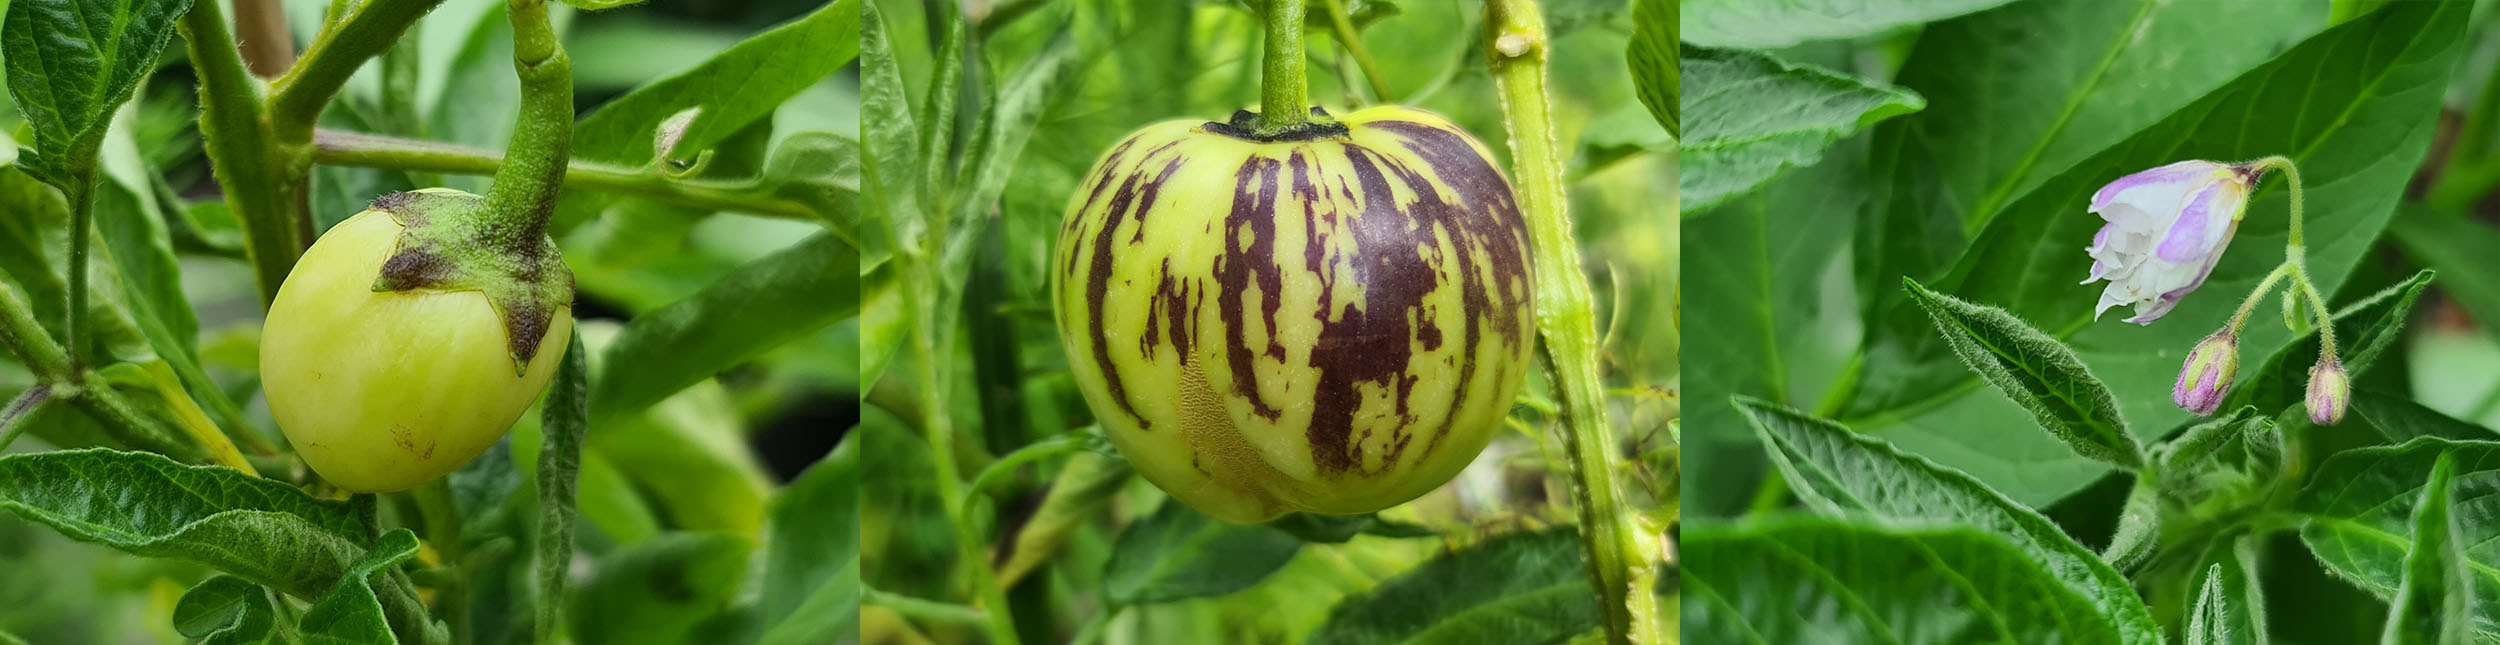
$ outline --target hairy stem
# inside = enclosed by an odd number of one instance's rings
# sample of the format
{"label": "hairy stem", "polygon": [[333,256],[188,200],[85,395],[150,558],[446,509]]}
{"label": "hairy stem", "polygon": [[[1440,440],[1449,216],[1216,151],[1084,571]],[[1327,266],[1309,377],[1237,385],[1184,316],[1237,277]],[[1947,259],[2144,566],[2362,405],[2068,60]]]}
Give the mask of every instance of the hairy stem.
{"label": "hairy stem", "polygon": [[[774,196],[748,184],[689,178],[675,178],[649,168],[573,160],[562,177],[566,186],[633,196],[673,204],[761,215],[797,218],[815,218],[820,216],[803,203]],[[314,161],[329,165],[471,175],[492,175],[505,165],[502,152],[442,143],[323,129],[314,134]]]}
{"label": "hairy stem", "polygon": [[1303,48],[1304,0],[1268,0],[1265,12],[1267,28],[1262,79],[1262,101],[1257,130],[1263,134],[1272,134],[1309,121],[1306,62]]}
{"label": "hairy stem", "polygon": [[574,116],[570,62],[553,30],[543,0],[510,0],[508,13],[515,32],[515,70],[520,79],[522,103],[505,159],[485,197],[489,216],[503,220],[495,229],[512,237],[499,241],[509,248],[532,248],[543,242],[567,169]]}
{"label": "hairy stem", "polygon": [[269,116],[281,140],[291,143],[309,142],[315,121],[323,109],[364,62],[392,47],[408,27],[444,0],[371,0],[350,6],[353,12],[343,17],[333,16],[336,24],[316,39],[293,69],[277,82],[269,103]]}
{"label": "hairy stem", "polygon": [[62,331],[63,343],[67,350],[70,369],[75,370],[88,365],[88,353],[83,331],[87,328],[89,314],[87,307],[90,274],[87,264],[91,251],[93,232],[94,180],[95,164],[89,163],[82,168],[69,170],[68,185],[61,187],[67,192],[71,218],[71,228],[66,297],[65,325]]}
{"label": "hairy stem", "polygon": [[[993,645],[1016,645],[1019,641],[1009,603],[991,568],[984,547],[986,542],[956,501],[964,499],[963,484],[956,461],[955,432],[949,412],[947,380],[940,366],[951,354],[935,321],[940,286],[928,270],[906,271],[913,290],[924,297],[910,299],[910,318],[919,322],[911,326],[915,363],[919,377],[924,436],[931,450],[930,476],[938,494],[938,501],[955,536],[958,563],[967,573],[986,615],[987,636]],[[923,252],[915,257],[934,260],[934,254]]]}
{"label": "hairy stem", "polygon": [[308,240],[309,214],[305,199],[306,181],[280,155],[261,99],[262,85],[248,73],[217,2],[197,2],[179,25],[190,59],[200,80],[201,126],[204,149],[218,184],[224,188],[226,204],[241,224],[246,257],[253,269],[263,306],[271,302]]}
{"label": "hairy stem", "polygon": [[0,451],[4,451],[32,425],[25,422],[51,398],[51,388],[47,385],[36,385],[24,391],[4,408],[0,408]]}
{"label": "hairy stem", "polygon": [[2246,319],[2252,314],[2255,307],[2272,289],[2276,283],[2293,272],[2296,268],[2293,263],[2286,262],[2279,265],[2263,279],[2259,285],[2244,301],[2238,308],[2226,327],[2232,335],[2236,335],[2242,330]]}
{"label": "hairy stem", "polygon": [[1488,55],[1505,113],[1519,193],[1518,202],[1532,238],[1539,328],[1546,352],[1543,358],[1559,391],[1563,413],[1560,427],[1571,466],[1572,488],[1588,575],[1599,597],[1608,643],[1663,643],[1659,603],[1653,592],[1661,561],[1656,538],[1626,506],[1615,487],[1616,467],[1593,318],[1593,299],[1581,268],[1563,193],[1562,164],[1551,120],[1545,83],[1547,34],[1540,9],[1534,0],[1489,0],[1486,4]]}

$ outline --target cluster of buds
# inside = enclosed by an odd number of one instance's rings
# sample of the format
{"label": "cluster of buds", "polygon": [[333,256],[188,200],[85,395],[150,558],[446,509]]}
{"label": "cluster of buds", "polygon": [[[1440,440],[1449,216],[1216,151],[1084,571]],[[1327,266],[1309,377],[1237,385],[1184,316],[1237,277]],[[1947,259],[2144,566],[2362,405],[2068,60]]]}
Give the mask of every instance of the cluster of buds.
{"label": "cluster of buds", "polygon": [[2094,262],[2084,283],[2107,280],[2094,316],[2120,305],[2132,305],[2135,315],[2124,321],[2147,325],[2167,314],[2206,281],[2228,246],[2260,177],[2269,170],[2285,170],[2291,191],[2291,226],[2285,259],[2247,298],[2223,328],[2199,342],[2189,353],[2174,387],[2174,403],[2201,416],[2216,413],[2236,374],[2239,333],[2255,305],[2281,280],[2289,279],[2287,298],[2307,301],[2320,321],[2321,358],[2311,369],[2305,400],[2310,419],[2323,426],[2339,423],[2350,407],[2350,379],[2336,354],[2330,315],[2305,269],[2301,244],[2300,179],[2289,159],[2270,157],[2236,164],[2196,160],[2179,162],[2121,177],[2095,192],[2089,209],[2107,222],[2087,249]]}

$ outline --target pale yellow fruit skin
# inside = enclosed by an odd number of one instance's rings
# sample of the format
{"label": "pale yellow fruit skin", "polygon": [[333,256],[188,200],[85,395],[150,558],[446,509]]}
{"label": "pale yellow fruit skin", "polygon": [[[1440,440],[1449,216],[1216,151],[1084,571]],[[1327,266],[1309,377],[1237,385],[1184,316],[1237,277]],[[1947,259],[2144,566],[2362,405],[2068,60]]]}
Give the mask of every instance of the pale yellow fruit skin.
{"label": "pale yellow fruit skin", "polygon": [[494,445],[546,387],[562,359],[574,324],[569,306],[558,307],[525,374],[516,376],[503,322],[482,292],[421,289],[378,293],[371,290],[384,261],[393,253],[403,227],[385,210],[366,210],[330,229],[297,262],[270,308],[261,339],[261,373],[271,413],[302,458],[328,481],[350,492],[388,492],[413,488],[449,474]]}

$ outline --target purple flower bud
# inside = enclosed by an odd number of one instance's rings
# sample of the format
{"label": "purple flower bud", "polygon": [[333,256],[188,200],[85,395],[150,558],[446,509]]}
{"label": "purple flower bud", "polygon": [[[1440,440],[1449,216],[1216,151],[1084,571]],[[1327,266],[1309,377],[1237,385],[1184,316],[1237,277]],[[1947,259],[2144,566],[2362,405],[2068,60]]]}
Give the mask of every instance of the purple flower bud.
{"label": "purple flower bud", "polygon": [[2109,308],[2132,304],[2136,314],[2124,321],[2146,325],[2168,313],[2183,298],[2201,285],[2226,249],[2260,171],[2255,167],[2204,161],[2183,161],[2121,177],[2096,191],[2089,208],[2107,222],[2086,250],[2095,260],[2084,283],[2109,281],[2096,307],[2095,320]]}
{"label": "purple flower bud", "polygon": [[2226,329],[2205,338],[2192,349],[2174,386],[2174,402],[2182,408],[2199,415],[2211,415],[2218,409],[2224,394],[2234,380],[2237,364],[2235,335]]}
{"label": "purple flower bud", "polygon": [[2329,359],[2311,367],[2306,396],[2306,407],[2311,420],[2320,425],[2333,425],[2339,423],[2348,410],[2351,398],[2348,374],[2337,360]]}

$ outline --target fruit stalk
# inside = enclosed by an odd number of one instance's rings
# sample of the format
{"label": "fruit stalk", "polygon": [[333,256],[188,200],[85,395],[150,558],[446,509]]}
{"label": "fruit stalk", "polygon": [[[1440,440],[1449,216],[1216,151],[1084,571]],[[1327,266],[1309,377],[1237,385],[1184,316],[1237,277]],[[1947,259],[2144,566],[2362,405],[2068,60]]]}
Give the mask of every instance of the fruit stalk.
{"label": "fruit stalk", "polygon": [[508,11],[514,28],[515,68],[521,84],[522,107],[504,160],[486,196],[487,216],[493,220],[484,232],[491,236],[487,244],[526,253],[542,243],[566,174],[573,123],[573,91],[569,59],[555,36],[543,0],[511,0]]}
{"label": "fruit stalk", "polygon": [[1266,38],[1262,79],[1262,102],[1256,131],[1263,135],[1272,135],[1290,127],[1305,123],[1309,120],[1305,55],[1303,48],[1304,0],[1268,0],[1265,8]]}
{"label": "fruit stalk", "polygon": [[1532,239],[1538,320],[1547,365],[1561,394],[1562,425],[1587,571],[1601,601],[1608,643],[1661,643],[1657,597],[1653,594],[1660,560],[1652,532],[1624,507],[1613,480],[1616,467],[1602,380],[1599,375],[1592,297],[1582,273],[1564,202],[1562,172],[1545,89],[1547,32],[1535,0],[1492,0],[1486,3],[1487,53],[1505,113],[1521,209]]}

